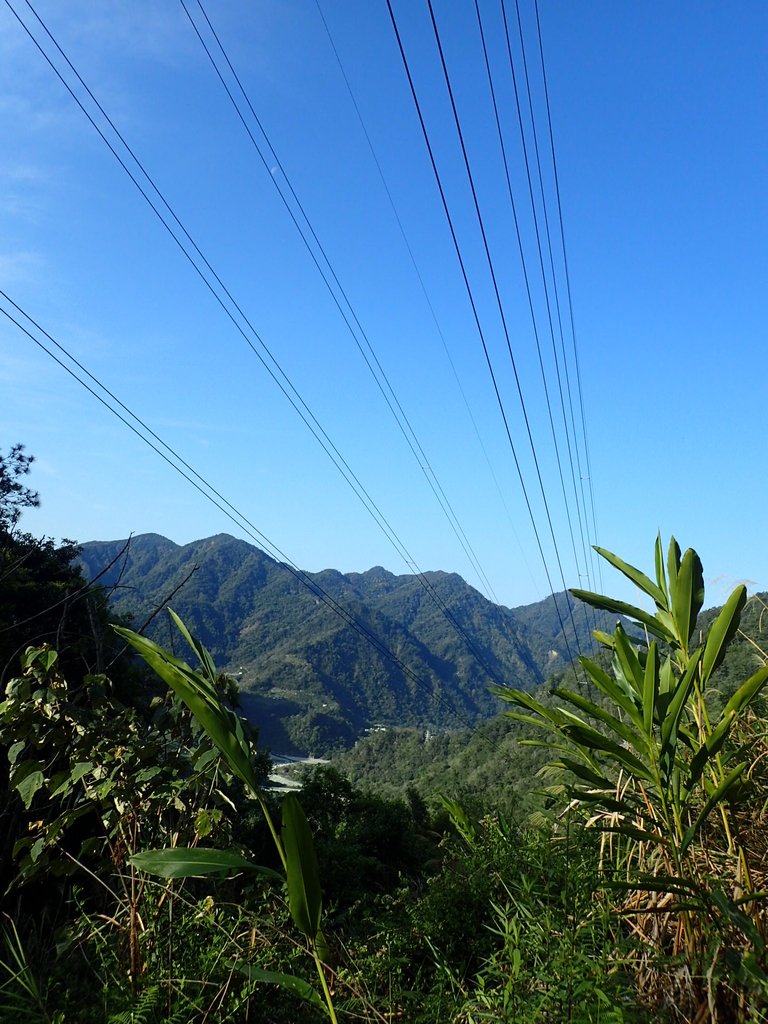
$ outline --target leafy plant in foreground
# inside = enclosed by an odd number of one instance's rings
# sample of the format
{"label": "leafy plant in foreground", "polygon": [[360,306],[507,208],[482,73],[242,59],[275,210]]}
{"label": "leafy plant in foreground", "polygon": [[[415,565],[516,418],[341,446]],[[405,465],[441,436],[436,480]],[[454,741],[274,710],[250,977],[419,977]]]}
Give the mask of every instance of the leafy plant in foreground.
{"label": "leafy plant in foreground", "polygon": [[[328,1014],[334,1024],[337,1020],[323,962],[326,944],[321,928],[322,899],[312,835],[295,793],[286,794],[282,804],[282,827],[277,830],[254,769],[254,752],[238,717],[223,704],[217,690],[218,673],[208,652],[189,632],[180,618],[171,611],[174,622],[199,659],[200,670],[196,670],[148,639],[128,629],[115,626],[116,631],[129,642],[187,706],[216,747],[225,762],[259,804],[273,840],[283,868],[292,919],[306,939],[317,970]],[[198,849],[192,851],[173,848],[136,854],[130,862],[137,868],[169,878],[176,878],[246,869],[264,873],[269,870],[239,858],[234,865],[230,851]],[[289,989],[308,1001],[322,1005],[319,995],[301,978],[276,972],[266,972],[245,962],[233,965],[251,980],[273,983]]]}
{"label": "leafy plant in foreground", "polygon": [[613,656],[610,673],[584,656],[579,660],[600,699],[559,687],[555,692],[561,706],[548,706],[519,689],[499,688],[497,694],[520,710],[507,713],[517,720],[542,727],[552,735],[546,745],[559,753],[555,766],[572,774],[571,797],[591,814],[590,823],[603,831],[615,872],[613,886],[626,892],[625,912],[648,915],[642,933],[662,953],[685,958],[676,1001],[682,1011],[709,1013],[712,1020],[747,1019],[749,1008],[745,993],[723,981],[720,959],[760,963],[765,953],[765,899],[746,847],[740,840],[739,823],[749,806],[750,778],[762,759],[753,734],[728,742],[768,680],[768,667],[763,666],[741,684],[716,715],[706,697],[714,674],[737,630],[746,599],[745,587],[737,586],[704,638],[691,647],[704,597],[703,570],[697,554],[689,548],[683,556],[673,537],[665,564],[660,539],[655,544],[655,580],[600,547],[598,553],[634,583],[655,605],[654,613],[598,594],[573,590],[574,595],[596,608],[628,616],[645,635],[631,638],[619,622],[612,636],[597,630],[596,638]]}

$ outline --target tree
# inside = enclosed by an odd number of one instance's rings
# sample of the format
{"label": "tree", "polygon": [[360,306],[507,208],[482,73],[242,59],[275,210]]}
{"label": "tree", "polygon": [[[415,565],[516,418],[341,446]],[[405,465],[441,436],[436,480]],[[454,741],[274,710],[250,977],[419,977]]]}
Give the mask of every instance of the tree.
{"label": "tree", "polygon": [[29,473],[35,457],[24,454],[24,446],[19,443],[12,445],[8,455],[0,454],[0,531],[10,534],[14,531],[24,509],[40,507],[39,494],[24,485],[21,480]]}

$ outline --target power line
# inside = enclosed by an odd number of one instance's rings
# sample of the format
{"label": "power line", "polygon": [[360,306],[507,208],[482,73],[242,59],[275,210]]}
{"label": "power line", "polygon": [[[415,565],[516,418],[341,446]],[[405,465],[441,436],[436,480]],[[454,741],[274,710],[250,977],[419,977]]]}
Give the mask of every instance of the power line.
{"label": "power line", "polygon": [[180,0],[181,5],[264,167],[301,237],[364,361],[379,389],[403,436],[468,559],[487,589],[488,594],[498,603],[492,587],[427,456],[362,324],[298,195],[233,65],[200,0],[197,4],[262,136],[315,243],[371,358],[366,353],[331,283],[290,206],[288,200],[252,132],[240,107],[215,59],[190,13],[185,0]]}
{"label": "power line", "polygon": [[[475,211],[483,242],[484,249],[508,350],[527,433],[557,563],[564,590],[567,590],[560,555],[532,432],[518,372],[513,352],[508,328],[478,198],[452,88],[438,28],[431,0],[427,0],[431,20],[452,111],[471,191]],[[568,609],[574,631],[577,648],[580,653],[580,646],[570,603]],[[566,505],[566,515],[570,514]]]}
{"label": "power line", "polygon": [[[587,477],[595,542],[598,543],[598,536],[588,441],[578,351],[572,296],[560,191],[548,86],[539,13],[538,0],[534,0],[534,7],[536,18],[538,44],[543,84],[557,205],[559,226],[563,257],[574,358],[576,370],[581,421],[587,467]],[[599,558],[597,562],[601,590],[603,585],[601,563]]]}
{"label": "power line", "polygon": [[[574,559],[578,574],[578,559],[571,517],[569,513],[563,473],[541,348],[536,315],[534,309],[532,292],[515,200],[511,182],[511,177],[498,106],[486,41],[478,0],[475,0],[475,8],[497,131],[515,232],[523,273],[525,288],[537,352],[553,441]],[[548,317],[551,333],[552,329],[551,310],[541,254],[539,248],[540,264],[544,286]],[[573,466],[571,461],[571,471],[573,476]]]}
{"label": "power line", "polygon": [[241,325],[198,265],[194,258],[69,85],[14,9],[10,2],[6,0],[7,5],[62,83],[110,150],[220,306],[328,456],[389,541],[435,602],[441,612],[464,641],[470,652],[486,674],[498,684],[500,680],[475,646],[468,633],[455,617],[418,565],[376,503],[310,409],[255,328],[190,235],[145,168],[75,68],[28,0],[27,5],[108,123],[203,263],[234,307],[274,366],[274,371],[256,348]]}
{"label": "power line", "polygon": [[315,0],[317,9],[351,101],[380,179],[431,317],[457,385],[482,452],[527,570],[535,587],[535,582],[524,550],[516,532],[510,509],[496,474],[453,358],[409,239],[362,113],[333,36],[319,0]]}
{"label": "power line", "polygon": [[[59,342],[0,288],[0,295],[79,369],[85,374],[95,387],[81,377],[41,340],[4,308],[0,306],[0,312],[110,412],[237,526],[261,547],[267,550],[272,557],[381,654],[393,662],[413,683],[429,693],[431,698],[445,707],[469,729],[472,725],[457,708],[407,665],[367,626],[302,569],[196,470],[170,445],[165,442],[153,430],[94,375],[89,371]],[[125,416],[109,402],[108,398],[124,411]]]}
{"label": "power line", "polygon": [[[539,220],[534,197],[529,153],[524,126],[517,79],[512,51],[505,1],[501,0],[501,8],[508,61],[514,93],[518,124],[528,183],[528,191],[533,219],[538,256],[548,313],[549,328],[570,465],[580,536],[588,582],[589,582],[589,567],[593,553],[585,541],[584,528],[572,452],[571,439],[566,412],[547,278],[545,269]],[[582,477],[567,359],[565,352],[561,310],[557,275],[555,270],[550,228],[533,103],[533,98],[519,4],[516,0],[517,22],[535,159],[545,234],[547,245],[555,305],[571,419],[580,482]],[[581,494],[585,520],[587,516],[582,483]]]}
{"label": "power line", "polygon": [[[492,382],[495,395],[513,457],[550,591],[554,595],[554,589],[542,545],[516,449],[513,440],[506,412],[499,388],[482,325],[451,215],[434,153],[426,126],[407,57],[405,52],[391,0],[386,0],[391,21],[428,153],[466,290]],[[556,601],[555,607],[569,654],[569,660],[573,661],[563,621]]]}

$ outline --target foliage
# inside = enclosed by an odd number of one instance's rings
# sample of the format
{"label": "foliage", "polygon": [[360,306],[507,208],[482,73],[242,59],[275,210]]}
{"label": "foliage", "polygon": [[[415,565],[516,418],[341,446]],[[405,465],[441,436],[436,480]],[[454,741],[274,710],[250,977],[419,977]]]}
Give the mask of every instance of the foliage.
{"label": "foliage", "polygon": [[[416,577],[392,575],[381,568],[347,576],[331,570],[307,576],[369,626],[423,681],[422,686],[405,677],[399,666],[376,650],[279,564],[250,544],[222,535],[180,547],[160,537],[149,535],[133,538],[127,551],[103,578],[107,587],[120,575],[122,586],[114,595],[113,608],[142,622],[198,567],[174,598],[174,607],[219,664],[238,677],[249,717],[259,722],[262,740],[279,753],[325,754],[351,745],[364,729],[379,723],[457,729],[494,713],[498,705],[487,687],[490,677]],[[556,629],[553,600],[528,608],[511,610],[492,604],[455,574],[425,573],[431,588],[453,618],[472,638],[472,647],[498,679],[512,680],[524,689],[534,686],[556,668],[563,668],[569,651]],[[84,544],[80,558],[92,576],[120,554],[122,542]],[[146,634],[157,643],[172,644],[165,621],[155,620]],[[574,613],[582,648],[592,646],[585,610]]]}
{"label": "foliage", "polygon": [[603,548],[597,551],[654,601],[654,613],[600,595],[574,590],[575,594],[595,607],[630,617],[646,635],[633,640],[619,622],[613,635],[596,634],[612,655],[611,673],[589,658],[580,659],[589,679],[608,704],[596,702],[580,692],[558,687],[559,706],[550,707],[528,694],[507,687],[498,694],[521,710],[508,712],[514,719],[539,726],[552,735],[548,745],[559,753],[555,766],[571,774],[570,797],[591,814],[590,823],[602,831],[615,875],[613,886],[627,891],[626,911],[644,916],[647,937],[659,948],[659,924],[666,924],[662,947],[676,957],[683,954],[691,972],[676,1001],[683,1012],[709,1007],[722,1021],[744,1016],[745,999],[723,982],[716,967],[721,957],[764,958],[764,894],[738,829],[739,811],[749,799],[749,777],[762,761],[753,738],[746,743],[731,743],[735,728],[768,681],[768,667],[762,665],[715,714],[707,697],[710,682],[738,628],[746,597],[745,587],[737,587],[697,647],[690,646],[704,597],[703,572],[697,554],[689,549],[683,556],[673,537],[665,566],[660,539],[656,543],[654,580]]}
{"label": "foliage", "polygon": [[14,444],[7,455],[0,454],[0,534],[10,534],[16,527],[24,509],[39,507],[39,495],[22,483],[22,478],[29,473],[35,457],[24,454],[24,445]]}
{"label": "foliage", "polygon": [[[295,794],[288,793],[282,801],[282,826],[278,833],[254,768],[254,750],[241,721],[222,701],[217,689],[218,674],[208,651],[188,630],[178,616],[171,612],[178,628],[199,659],[200,670],[195,670],[148,639],[125,628],[115,627],[118,633],[130,643],[188,707],[229,768],[244,784],[249,795],[259,803],[284,870],[290,911],[294,922],[308,942],[310,953],[315,963],[330,1019],[336,1024],[336,1016],[322,958],[326,948],[326,942],[321,930],[322,899],[312,834]],[[254,972],[247,963],[233,965],[235,969],[243,969],[251,980],[269,980],[289,988],[304,998],[315,1001],[315,992],[299,979],[274,971],[265,979],[263,972]],[[202,866],[198,858],[190,865],[187,850],[175,849],[166,852],[165,861],[176,863],[176,876],[199,874]],[[214,863],[213,870],[220,870],[220,863]]]}

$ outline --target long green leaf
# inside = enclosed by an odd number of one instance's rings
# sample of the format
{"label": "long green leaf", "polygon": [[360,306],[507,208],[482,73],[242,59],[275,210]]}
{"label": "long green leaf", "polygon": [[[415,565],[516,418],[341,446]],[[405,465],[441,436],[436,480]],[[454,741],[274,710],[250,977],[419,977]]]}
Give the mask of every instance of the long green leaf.
{"label": "long green leaf", "polygon": [[647,654],[644,672],[643,691],[643,723],[646,735],[650,738],[653,733],[654,714],[656,706],[656,701],[659,689],[659,660],[657,643],[653,640]]}
{"label": "long green leaf", "polygon": [[591,750],[599,751],[616,761],[632,775],[640,777],[649,782],[653,781],[651,773],[647,766],[637,757],[628,750],[608,738],[596,730],[582,725],[568,725],[563,727],[563,732],[576,743],[584,746]]}
{"label": "long green leaf", "polygon": [[290,793],[284,797],[282,805],[282,832],[286,861],[287,882],[290,912],[296,925],[310,940],[314,941],[319,931],[322,907],[322,900],[316,855],[311,831],[296,794]]}
{"label": "long green leaf", "polygon": [[660,532],[658,533],[655,544],[655,569],[658,586],[665,598],[664,607],[668,607],[668,593],[664,563],[664,559]]}
{"label": "long green leaf", "polygon": [[566,700],[590,716],[602,722],[616,734],[620,740],[630,744],[639,753],[644,754],[648,753],[648,746],[644,737],[618,718],[598,705],[576,693],[558,687],[554,693],[562,699]]}
{"label": "long green leaf", "polygon": [[622,835],[640,842],[649,842],[658,845],[668,846],[668,839],[659,833],[645,830],[633,825],[626,823],[615,825],[598,823],[598,827],[601,832],[613,833]]}
{"label": "long green leaf", "polygon": [[740,687],[727,703],[722,713],[724,717],[732,712],[738,715],[759,693],[768,681],[768,666],[762,667]]}
{"label": "long green leaf", "polygon": [[676,743],[677,730],[683,710],[684,709],[694,683],[701,656],[701,651],[699,647],[692,655],[685,673],[678,681],[665,712],[664,718],[661,724],[661,737],[663,746]]}
{"label": "long green leaf", "polygon": [[747,762],[742,762],[733,769],[719,784],[709,797],[693,824],[685,834],[681,848],[681,852],[685,852],[696,836],[697,832],[712,810],[727,796],[728,792],[738,781],[747,766]]}
{"label": "long green leaf", "polygon": [[652,876],[639,878],[637,881],[609,880],[606,884],[608,888],[629,892],[633,891],[671,893],[687,896],[699,894],[699,887],[683,878],[671,876]]}
{"label": "long green leaf", "polygon": [[616,681],[600,666],[582,655],[579,660],[592,681],[599,690],[625,712],[639,728],[643,726],[643,719],[636,702],[635,695],[625,686]]}
{"label": "long green leaf", "polygon": [[669,581],[669,593],[672,595],[677,582],[677,578],[680,566],[681,556],[681,549],[673,535],[670,540],[667,558],[667,566]]}
{"label": "long green leaf", "polygon": [[617,662],[622,674],[638,698],[642,700],[643,690],[643,681],[644,673],[637,654],[620,623],[618,623],[614,635],[615,642],[614,649]]}
{"label": "long green leaf", "polygon": [[273,870],[256,864],[232,851],[196,847],[194,848],[163,848],[137,853],[130,858],[129,863],[147,873],[166,878],[182,878],[216,874],[228,874],[232,872],[249,871],[265,875],[276,881],[283,882],[283,877]]}
{"label": "long green leaf", "polygon": [[736,716],[733,712],[722,718],[714,729],[697,750],[690,762],[689,776],[686,785],[686,789],[690,793],[698,782],[708,761],[718,753],[726,741]]}
{"label": "long green leaf", "polygon": [[587,783],[600,790],[608,792],[614,792],[616,787],[614,782],[585,765],[579,763],[570,758],[563,758],[559,761],[553,763],[557,766],[570,772],[582,781]]}
{"label": "long green leaf", "polygon": [[203,668],[205,675],[210,683],[215,685],[217,677],[217,673],[213,660],[204,645],[191,634],[182,619],[169,606],[168,611],[182,634],[191,648],[194,650]]}
{"label": "long green leaf", "polygon": [[702,564],[697,553],[689,547],[683,556],[675,581],[670,587],[672,602],[672,609],[681,642],[686,648],[694,630],[697,617],[704,600],[704,585]]}
{"label": "long green leaf", "polygon": [[650,578],[638,569],[627,563],[611,552],[596,545],[594,550],[629,579],[654,600],[655,604],[665,607],[666,603],[665,595],[659,586],[653,582]]}
{"label": "long green leaf", "polygon": [[640,623],[652,634],[670,643],[674,642],[675,636],[653,615],[633,605],[590,592],[577,589],[573,589],[569,592],[575,597],[596,608],[623,615]]}
{"label": "long green leaf", "polygon": [[203,676],[150,640],[122,627],[114,626],[115,631],[134,647],[137,651],[187,706],[216,746],[231,769],[255,794],[259,788],[251,757],[251,750],[236,716],[222,705],[213,686]]}
{"label": "long green leaf", "polygon": [[327,1009],[319,993],[305,980],[296,976],[278,972],[266,971],[245,962],[239,961],[233,964],[234,969],[244,975],[252,982],[274,984],[282,988],[292,991],[302,999],[323,1010],[327,1013]]}
{"label": "long green leaf", "polygon": [[733,592],[709,630],[702,662],[702,685],[705,685],[712,673],[721,664],[727,648],[737,631],[747,596],[747,591],[745,585],[740,585]]}

